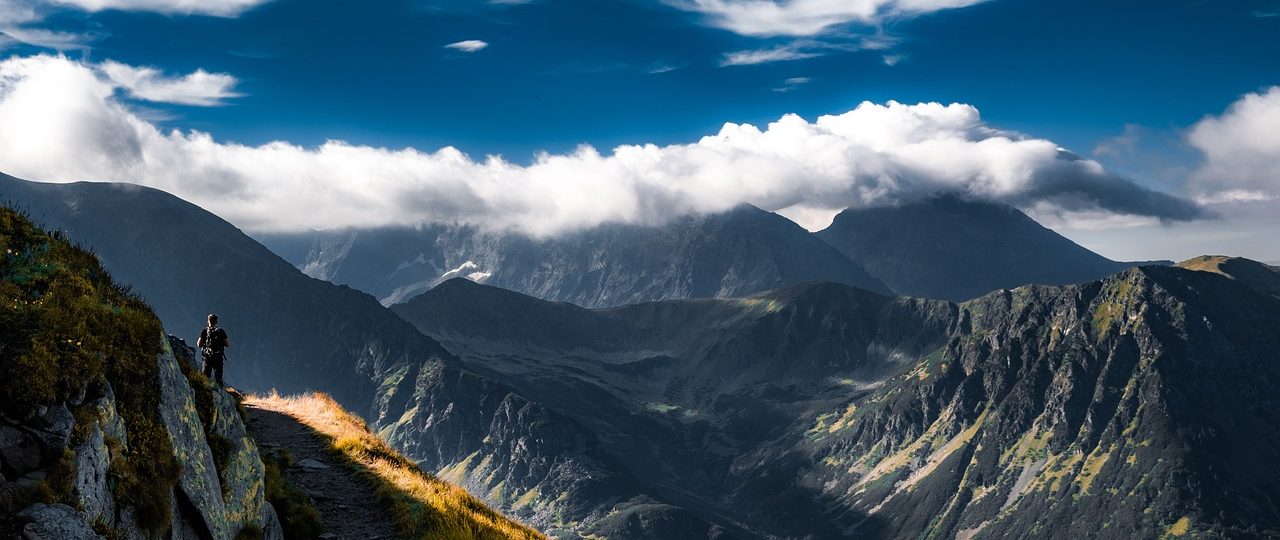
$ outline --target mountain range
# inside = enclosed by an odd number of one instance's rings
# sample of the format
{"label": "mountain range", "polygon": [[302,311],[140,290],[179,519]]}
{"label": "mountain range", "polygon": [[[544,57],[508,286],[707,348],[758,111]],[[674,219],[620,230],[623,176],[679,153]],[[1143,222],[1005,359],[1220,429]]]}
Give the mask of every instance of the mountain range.
{"label": "mountain range", "polygon": [[[370,425],[405,454],[505,511],[555,536],[625,538],[1042,537],[1280,536],[1280,436],[1275,388],[1280,378],[1280,302],[1268,288],[1274,268],[1238,259],[1187,261],[1183,267],[1141,266],[1063,286],[1003,286],[965,303],[894,296],[828,280],[786,284],[764,292],[706,292],[723,298],[665,299],[591,310],[467,280],[448,279],[387,310],[372,295],[312,278],[217,217],[160,191],[106,184],[46,185],[3,177],[0,195],[98,252],[108,270],[151,302],[167,327],[199,326],[206,311],[219,311],[232,334],[231,380],[250,389],[324,389],[370,420]],[[601,285],[593,284],[578,293],[600,300]]]}
{"label": "mountain range", "polygon": [[514,231],[489,230],[473,226],[430,224],[424,226],[256,235],[268,247],[311,276],[369,292],[386,305],[403,302],[452,277],[463,277],[552,301],[570,302],[583,307],[610,307],[665,299],[739,297],[810,281],[838,282],[880,293],[963,301],[995,290],[1029,284],[1062,285],[1094,280],[1142,263],[1115,263],[1038,224],[1015,207],[952,195],[940,195],[920,201],[889,207],[845,210],[824,230],[812,234],[787,219],[746,204],[724,213],[686,216],[661,226],[607,224],[550,238],[536,238]]}
{"label": "mountain range", "polygon": [[[393,309],[483,373],[576,420],[599,437],[604,451],[657,492],[709,521],[725,520],[750,537],[974,537],[1125,538],[1195,533],[1216,537],[1277,536],[1280,436],[1274,416],[1280,405],[1273,392],[1280,376],[1280,301],[1239,279],[1180,268],[1146,266],[1086,284],[1059,287],[1029,286],[995,292],[963,304],[882,296],[836,284],[807,284],[742,299],[665,301],[597,311],[556,304],[457,279]],[[498,489],[497,479],[485,468],[456,472],[478,489]],[[489,463],[501,463],[505,456],[489,454]],[[660,538],[671,531],[642,531]]]}
{"label": "mountain range", "polygon": [[570,302],[583,306],[602,307],[673,298],[741,296],[810,280],[834,281],[886,293],[890,290],[830,246],[787,219],[745,204],[725,213],[687,216],[661,226],[609,224],[552,238],[536,238],[512,231],[491,231],[472,226],[453,225],[332,231],[299,235],[262,235],[264,243],[281,253],[309,275],[369,292],[386,304],[400,303],[451,277],[460,276],[550,300]]}

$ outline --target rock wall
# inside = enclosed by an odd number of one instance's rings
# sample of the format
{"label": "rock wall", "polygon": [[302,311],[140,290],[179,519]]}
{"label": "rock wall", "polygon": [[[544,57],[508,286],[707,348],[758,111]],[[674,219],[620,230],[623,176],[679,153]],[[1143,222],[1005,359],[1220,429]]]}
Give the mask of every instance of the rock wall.
{"label": "rock wall", "polygon": [[281,538],[280,524],[264,493],[264,467],[238,410],[236,398],[221,388],[211,388],[184,373],[183,362],[192,362],[195,354],[179,339],[169,336],[157,360],[160,388],[160,416],[182,470],[170,501],[173,517],[169,530],[159,533],[145,531],[137,522],[136,513],[114,489],[113,457],[129,446],[129,437],[111,385],[105,382],[64,403],[43,406],[27,419],[0,417],[0,500],[15,501],[31,500],[32,494],[47,490],[56,493],[63,484],[69,488],[68,504],[39,502],[22,508],[0,508],[0,513],[13,512],[5,521],[9,530],[0,529],[0,536],[10,534],[27,539],[61,539],[102,538],[105,533],[120,538],[146,540],[212,539],[219,540],[244,537]]}

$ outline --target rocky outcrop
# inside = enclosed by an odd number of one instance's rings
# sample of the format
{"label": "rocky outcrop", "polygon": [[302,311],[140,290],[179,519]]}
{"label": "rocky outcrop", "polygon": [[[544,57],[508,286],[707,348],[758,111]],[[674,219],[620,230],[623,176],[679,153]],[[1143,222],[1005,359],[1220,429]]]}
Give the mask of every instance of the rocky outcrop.
{"label": "rocky outcrop", "polygon": [[[113,488],[113,454],[127,450],[130,441],[111,385],[103,382],[99,394],[74,409],[66,404],[46,406],[43,415],[34,415],[31,420],[0,425],[0,450],[5,478],[14,477],[20,482],[0,482],[0,490],[20,495],[50,481],[50,471],[62,455],[71,456],[69,496],[76,508],[62,504],[34,504],[16,513],[14,522],[26,539],[99,538],[93,527],[111,531],[122,539],[233,539],[246,527],[262,531],[263,538],[283,538],[278,518],[264,497],[264,468],[256,446],[238,412],[235,397],[220,388],[194,388],[173,349],[167,346],[157,360],[160,395],[159,411],[166,433],[183,468],[170,502],[173,514],[170,530],[158,536],[139,525],[135,509],[120,500]],[[209,392],[210,422],[203,421],[197,404],[199,391]]]}
{"label": "rocky outcrop", "polygon": [[25,523],[22,529],[22,540],[99,540],[103,539],[84,520],[82,515],[72,508],[61,504],[35,504],[25,509],[18,514],[19,521]]}

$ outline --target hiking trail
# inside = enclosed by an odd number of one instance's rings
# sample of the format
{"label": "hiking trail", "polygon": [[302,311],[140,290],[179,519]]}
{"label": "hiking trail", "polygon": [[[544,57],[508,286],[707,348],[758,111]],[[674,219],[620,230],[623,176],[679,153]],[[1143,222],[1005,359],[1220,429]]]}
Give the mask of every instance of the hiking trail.
{"label": "hiking trail", "polygon": [[379,505],[372,486],[330,453],[327,442],[318,433],[283,411],[273,409],[270,400],[260,400],[250,396],[244,402],[250,431],[263,451],[278,449],[287,449],[294,458],[294,464],[283,471],[286,481],[304,491],[310,496],[321,515],[326,531],[320,538],[337,540],[374,539],[391,539],[399,537],[390,513]]}

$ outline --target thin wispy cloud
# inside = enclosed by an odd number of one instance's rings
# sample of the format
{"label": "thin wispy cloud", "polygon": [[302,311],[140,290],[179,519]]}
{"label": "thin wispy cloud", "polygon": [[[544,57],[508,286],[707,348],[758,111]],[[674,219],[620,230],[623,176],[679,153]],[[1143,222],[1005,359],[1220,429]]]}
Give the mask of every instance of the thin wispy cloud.
{"label": "thin wispy cloud", "polygon": [[49,15],[60,10],[77,10],[91,13],[112,10],[158,13],[168,15],[235,17],[249,10],[272,0],[0,0],[0,50],[17,43],[43,48],[59,50],[85,49],[99,36],[92,33],[72,32],[45,28],[41,25]]}
{"label": "thin wispy cloud", "polygon": [[786,36],[793,37],[816,36],[853,24],[873,26],[892,18],[914,17],[944,10],[971,6],[987,0],[666,0],[667,4],[680,9],[701,14],[709,25],[749,37],[771,37]]}
{"label": "thin wispy cloud", "polygon": [[97,66],[111,83],[128,93],[132,97],[146,101],[197,106],[212,106],[221,105],[224,101],[241,95],[233,90],[238,81],[233,76],[223,73],[210,73],[199,69],[192,73],[177,77],[167,76],[155,68],[132,66],[112,61],[108,61]]}
{"label": "thin wispy cloud", "polygon": [[[706,24],[743,36],[758,38],[790,38],[798,40],[762,49],[730,52],[721,65],[745,65],[807,59],[835,52],[888,48],[895,40],[884,34],[883,28],[886,21],[921,16],[944,10],[968,7],[988,0],[664,0],[666,4],[682,10],[701,14]],[[885,62],[892,66],[900,57],[891,60],[886,55]]]}
{"label": "thin wispy cloud", "polygon": [[782,85],[774,88],[773,91],[778,92],[789,92],[797,89],[809,83],[813,80],[808,77],[792,77],[783,81]]}
{"label": "thin wispy cloud", "polygon": [[722,60],[721,66],[734,66],[753,65],[813,58],[823,55],[822,51],[792,44],[788,44],[771,48],[763,49],[738,51],[727,53]]}
{"label": "thin wispy cloud", "polygon": [[443,47],[468,53],[475,53],[488,47],[490,43],[480,40],[476,40],[465,40],[448,44]]}
{"label": "thin wispy cloud", "polygon": [[1140,186],[1106,171],[1099,163],[1066,154],[1054,142],[1004,131],[984,123],[975,107],[961,104],[864,103],[849,111],[812,120],[788,114],[765,126],[727,123],[717,132],[683,145],[622,145],[606,153],[586,145],[566,154],[539,153],[532,164],[520,165],[496,156],[475,159],[450,146],[435,151],[374,147],[333,140],[312,148],[281,141],[255,146],[219,141],[206,132],[161,129],[140,116],[132,105],[118,98],[118,85],[91,65],[57,56],[45,55],[0,61],[0,162],[10,174],[42,181],[116,180],[156,187],[176,194],[253,231],[281,231],[436,222],[456,222],[550,236],[613,222],[656,224],[690,213],[723,211],[744,202],[815,224],[844,208],[884,205],[951,190],[1017,205],[1173,220],[1194,219],[1202,214],[1194,203]]}
{"label": "thin wispy cloud", "polygon": [[271,1],[272,0],[44,0],[47,4],[72,7],[91,12],[111,10],[149,12],[173,15],[200,15],[224,17],[235,17],[248,10]]}

